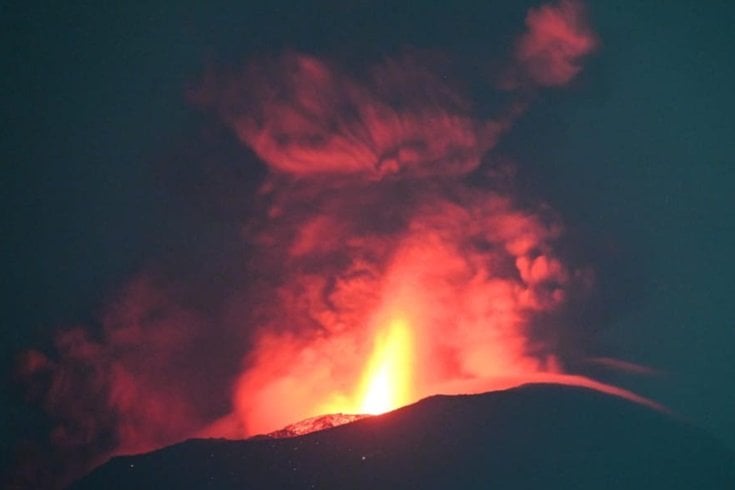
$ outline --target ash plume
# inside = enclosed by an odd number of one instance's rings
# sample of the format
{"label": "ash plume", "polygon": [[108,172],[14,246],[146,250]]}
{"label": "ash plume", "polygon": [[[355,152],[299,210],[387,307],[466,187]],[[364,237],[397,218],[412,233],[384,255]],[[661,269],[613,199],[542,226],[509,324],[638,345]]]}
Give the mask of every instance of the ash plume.
{"label": "ash plume", "polygon": [[[527,31],[517,42],[514,54],[517,65],[513,68],[519,80],[525,78],[540,86],[560,86],[568,83],[582,70],[581,61],[597,47],[598,41],[587,23],[583,5],[578,0],[564,0],[556,5],[544,5],[530,9],[526,18]],[[510,84],[520,83],[518,79],[514,81]]]}
{"label": "ash plume", "polygon": [[87,466],[115,454],[145,451],[194,436],[241,437],[273,430],[336,407],[355,414],[355,388],[379,328],[398,316],[409,325],[415,338],[411,400],[442,391],[460,382],[564,372],[564,359],[557,353],[552,327],[539,334],[531,325],[540,317],[557,314],[572,295],[591,287],[591,273],[586,268],[566,263],[556,249],[565,227],[549,206],[518,195],[492,152],[500,139],[529,106],[528,89],[567,84],[580,70],[580,61],[597,44],[578,3],[565,1],[529,11],[526,32],[518,39],[504,72],[511,95],[495,114],[479,114],[443,66],[406,51],[358,70],[343,68],[336,61],[294,51],[245,63],[244,68],[211,74],[189,95],[202,111],[215,117],[268,168],[248,215],[239,224],[242,246],[238,285],[203,308],[189,300],[207,287],[170,280],[165,275],[143,270],[109,306],[96,335],[81,326],[59,333],[53,354],[33,350],[24,355],[19,369],[58,426],[51,435],[55,443]]}
{"label": "ash plume", "polygon": [[344,73],[332,64],[312,56],[290,53],[277,59],[250,65],[239,75],[223,82],[214,95],[200,94],[198,98],[213,104],[241,141],[252,149],[273,170],[297,176],[316,175],[362,175],[376,180],[394,174],[417,177],[422,176],[464,174],[477,168],[483,155],[495,142],[508,123],[504,121],[481,121],[470,117],[470,104],[454,91],[431,67],[423,66],[407,55],[372,66],[358,78]]}

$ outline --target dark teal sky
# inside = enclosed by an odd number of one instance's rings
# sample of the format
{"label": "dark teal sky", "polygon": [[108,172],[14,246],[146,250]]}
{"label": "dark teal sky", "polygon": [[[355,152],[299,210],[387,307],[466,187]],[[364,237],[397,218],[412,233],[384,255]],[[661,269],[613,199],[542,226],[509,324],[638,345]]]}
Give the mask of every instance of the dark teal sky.
{"label": "dark teal sky", "polygon": [[[198,257],[220,240],[227,249],[234,219],[202,204],[206,195],[181,200],[176,189],[188,189],[192,176],[185,167],[171,185],[171,168],[160,164],[200,121],[184,100],[185,89],[208,63],[246,59],[249,55],[288,47],[370,55],[405,44],[446,48],[475,57],[494,32],[513,31],[522,25],[523,9],[517,6],[447,7],[437,1],[397,11],[387,3],[356,2],[352,10],[335,1],[295,8],[255,7],[240,6],[118,7],[5,7],[2,91],[5,125],[2,136],[5,279],[4,325],[0,333],[3,373],[10,373],[14,354],[30,346],[48,346],[56,326],[92,322],[105,299],[128,275],[176,246],[185,248],[184,258]],[[735,446],[735,267],[732,255],[735,248],[735,151],[733,37],[734,9],[726,2],[589,2],[593,23],[601,39],[601,48],[569,90],[541,92],[535,105],[500,148],[518,161],[530,188],[560,212],[584,256],[597,268],[604,321],[597,325],[579,325],[593,352],[646,365],[661,371],[656,377],[618,375],[614,380],[656,399]],[[5,434],[43,433],[37,414],[20,402],[20,391],[14,386],[2,406],[0,431]],[[240,175],[244,182],[257,181],[259,171],[249,170]],[[205,230],[184,245],[192,230]]]}
{"label": "dark teal sky", "polygon": [[599,271],[614,287],[613,296],[635,295],[600,333],[601,344],[613,355],[662,370],[660,376],[635,381],[621,380],[695,420],[735,444],[735,391],[731,387],[735,378],[735,262],[731,254],[735,247],[735,125],[733,121],[735,66],[729,60],[735,39],[728,25],[734,20],[733,9],[714,2],[699,4],[691,2],[644,3],[593,2],[594,21],[603,43],[580,92],[570,91],[545,105],[546,110],[532,111],[526,123],[543,135],[527,150],[551,199],[571,225],[617,250],[616,266]]}

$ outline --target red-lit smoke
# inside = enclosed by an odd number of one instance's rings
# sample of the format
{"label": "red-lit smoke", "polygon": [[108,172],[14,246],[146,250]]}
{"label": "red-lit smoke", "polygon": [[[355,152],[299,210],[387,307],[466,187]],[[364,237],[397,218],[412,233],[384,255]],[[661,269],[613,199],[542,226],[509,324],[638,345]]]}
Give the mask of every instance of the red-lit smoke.
{"label": "red-lit smoke", "polygon": [[[558,361],[545,345],[535,345],[528,331],[529,320],[538,312],[551,312],[562,304],[570,290],[587,280],[583,273],[569,269],[554,254],[553,243],[562,231],[560,225],[542,213],[522,209],[507,195],[474,189],[457,180],[443,178],[438,181],[396,182],[332,189],[327,200],[312,197],[308,219],[278,222],[279,238],[266,237],[282,261],[276,300],[263,308],[276,309],[260,331],[259,339],[238,386],[236,406],[249,433],[272,429],[290,420],[322,413],[329,407],[347,410],[377,332],[397,317],[408,323],[413,333],[415,355],[411,399],[446,391],[445,387],[458,380],[483,379],[558,371]],[[359,216],[379,208],[387,213],[367,228]],[[361,195],[356,209],[354,195]],[[304,206],[303,200],[289,206]]]}
{"label": "red-lit smoke", "polygon": [[[213,76],[191,95],[198,105],[218,115],[234,133],[270,170],[257,195],[261,206],[242,227],[242,242],[250,247],[241,285],[213,308],[203,310],[188,302],[179,285],[161,284],[145,273],[128,287],[104,317],[97,337],[78,327],[60,334],[54,360],[34,351],[25,355],[24,374],[45,378],[46,391],[39,395],[59,423],[53,438],[62,445],[100,454],[142,451],[196,435],[240,437],[266,431],[327,411],[359,410],[360,387],[377,338],[396,321],[409,332],[411,376],[404,403],[432,394],[505,387],[512,380],[537,379],[545,373],[560,379],[563,363],[555,350],[553,330],[538,335],[530,326],[542,315],[553,315],[573,293],[590,286],[590,272],[566,264],[555,249],[564,227],[548,207],[517,196],[501,167],[486,158],[526,106],[527,86],[563,85],[578,73],[580,59],[596,45],[578,3],[565,1],[529,11],[526,31],[516,43],[504,88],[525,87],[493,116],[478,116],[470,100],[458,92],[446,70],[407,52],[360,71],[341,69],[337,63],[293,52],[249,64],[237,74]],[[231,399],[230,407],[212,402]]]}
{"label": "red-lit smoke", "polygon": [[[25,352],[20,366],[21,374],[34,377],[37,393],[46,409],[61,422],[51,433],[52,442],[67,452],[90,451],[89,457],[117,453],[129,453],[147,451],[187,436],[218,413],[216,407],[207,405],[217,397],[207,398],[206,383],[218,385],[219,389],[226,389],[226,385],[206,378],[208,338],[213,319],[204,317],[197,309],[186,305],[171,287],[164,287],[144,274],[126,286],[101,319],[101,331],[96,334],[82,327],[66,329],[58,334],[55,343],[58,359],[51,359],[36,351]],[[218,355],[227,355],[220,348]]]}
{"label": "red-lit smoke", "polygon": [[557,5],[546,5],[531,9],[526,17],[527,32],[518,40],[514,54],[518,64],[516,69],[535,84],[543,86],[557,86],[566,84],[581,71],[581,60],[596,48],[597,40],[587,24],[582,4],[576,0],[563,0]]}
{"label": "red-lit smoke", "polygon": [[464,174],[478,167],[483,154],[490,148],[506,125],[505,121],[481,121],[470,117],[470,104],[453,91],[435,72],[419,64],[408,55],[373,66],[359,80],[342,72],[332,65],[310,56],[290,54],[273,61],[251,65],[239,76],[220,87],[216,103],[220,112],[242,141],[275,170],[296,176],[335,175],[359,175],[376,180],[391,174],[414,177]]}

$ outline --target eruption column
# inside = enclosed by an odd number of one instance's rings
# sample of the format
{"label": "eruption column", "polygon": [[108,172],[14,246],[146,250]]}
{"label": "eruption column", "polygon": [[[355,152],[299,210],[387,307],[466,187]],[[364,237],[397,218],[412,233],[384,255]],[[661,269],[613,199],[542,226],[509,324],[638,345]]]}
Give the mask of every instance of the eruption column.
{"label": "eruption column", "polygon": [[363,381],[362,398],[360,412],[370,414],[380,414],[404,405],[410,401],[412,350],[412,337],[410,329],[406,321],[400,318],[392,321],[386,330],[378,334],[373,352],[364,375]]}
{"label": "eruption column", "polygon": [[[195,436],[236,438],[274,431],[297,420],[333,413],[383,413],[430,395],[486,391],[543,379],[602,388],[593,380],[564,374],[565,334],[556,316],[571,298],[592,286],[592,273],[565,263],[554,245],[564,230],[547,205],[534,205],[511,181],[516,168],[492,153],[499,139],[527,109],[537,88],[566,85],[581,69],[581,62],[598,44],[579,1],[563,0],[529,10],[524,31],[505,60],[487,60],[498,95],[477,102],[458,88],[482,85],[457,83],[451,73],[486,72],[448,62],[445,53],[408,49],[369,65],[342,69],[337,61],[294,52],[256,59],[241,69],[207,76],[189,97],[206,112],[214,113],[269,170],[247,210],[227,208],[222,224],[241,214],[243,219],[221,236],[239,237],[225,247],[214,241],[211,257],[220,257],[223,250],[236,250],[231,283],[219,259],[180,273],[165,260],[162,267],[143,271],[110,302],[97,329],[69,328],[58,334],[53,356],[34,350],[23,356],[19,369],[56,423],[52,436],[63,465],[87,467],[112,455],[153,449]],[[207,176],[218,152],[205,146],[200,171]],[[229,181],[235,159],[227,153],[226,164],[211,182]],[[211,294],[211,279],[230,288],[224,295]],[[214,191],[212,203],[229,202]]]}

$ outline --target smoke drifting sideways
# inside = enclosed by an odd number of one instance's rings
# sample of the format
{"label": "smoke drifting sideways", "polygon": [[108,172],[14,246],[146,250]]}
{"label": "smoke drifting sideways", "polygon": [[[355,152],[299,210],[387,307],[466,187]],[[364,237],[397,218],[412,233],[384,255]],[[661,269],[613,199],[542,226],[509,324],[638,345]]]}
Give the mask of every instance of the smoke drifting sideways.
{"label": "smoke drifting sideways", "polygon": [[[444,71],[407,51],[356,74],[315,56],[290,52],[274,59],[253,61],[238,73],[210,77],[191,97],[202,109],[218,115],[270,170],[257,193],[261,206],[242,226],[242,240],[249,248],[241,285],[215,308],[194,308],[178,294],[180,286],[144,271],[126,287],[102,318],[101,329],[69,328],[58,334],[55,353],[25,352],[18,368],[57,425],[51,436],[72,473],[116,454],[146,451],[193,436],[240,437],[266,432],[318,414],[359,410],[359,385],[376,337],[390,322],[401,321],[411,330],[411,383],[403,403],[436,393],[450,393],[470,384],[487,389],[503,384],[498,380],[564,372],[552,327],[538,328],[539,319],[561,310],[570,297],[592,286],[590,271],[565,264],[554,248],[564,228],[548,205],[523,205],[501,166],[484,163],[503,134],[528,107],[529,90],[570,82],[596,44],[580,3],[565,1],[528,11],[526,32],[518,39],[495,89],[507,92],[510,102],[492,118],[480,118]],[[234,355],[241,363],[225,363]]]}

